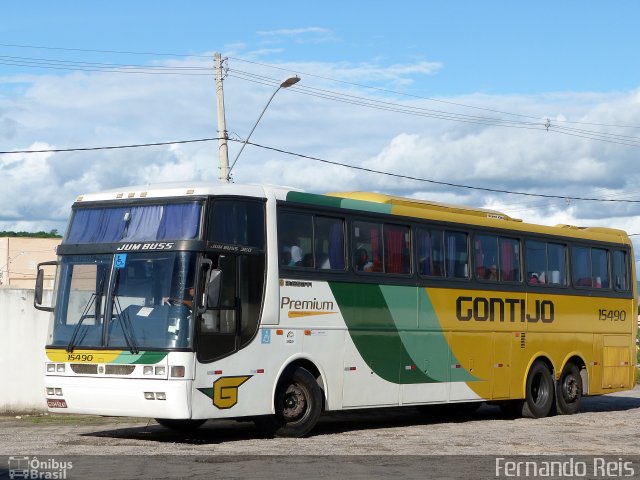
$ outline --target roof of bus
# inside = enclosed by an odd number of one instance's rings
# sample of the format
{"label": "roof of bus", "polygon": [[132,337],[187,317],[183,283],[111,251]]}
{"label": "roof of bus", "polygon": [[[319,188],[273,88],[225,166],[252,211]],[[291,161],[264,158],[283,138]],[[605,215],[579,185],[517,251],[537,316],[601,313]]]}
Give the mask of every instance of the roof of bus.
{"label": "roof of bus", "polygon": [[107,201],[130,200],[144,198],[160,198],[214,195],[242,195],[263,198],[273,195],[276,199],[308,204],[368,212],[384,213],[409,217],[421,218],[450,223],[457,223],[560,236],[627,244],[631,243],[626,233],[621,230],[599,227],[581,227],[566,225],[546,226],[526,223],[495,210],[483,209],[387,195],[371,192],[345,192],[329,193],[324,195],[308,193],[289,187],[282,186],[203,182],[175,182],[123,187],[115,189],[81,195],[76,200],[76,204],[95,201]]}
{"label": "roof of bus", "polygon": [[83,194],[76,198],[76,203],[99,201],[111,201],[146,198],[169,198],[214,195],[243,195],[261,198],[266,197],[269,190],[279,197],[286,196],[287,192],[296,190],[294,188],[264,185],[236,184],[232,183],[198,182],[173,182],[120,187],[113,189]]}

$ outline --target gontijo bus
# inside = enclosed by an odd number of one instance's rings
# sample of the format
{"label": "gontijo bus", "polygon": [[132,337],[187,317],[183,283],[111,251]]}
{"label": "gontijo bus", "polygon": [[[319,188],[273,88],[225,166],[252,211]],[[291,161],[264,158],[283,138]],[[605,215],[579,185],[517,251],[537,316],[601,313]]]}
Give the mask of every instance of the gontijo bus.
{"label": "gontijo bus", "polygon": [[73,205],[69,227],[59,248],[52,306],[42,304],[43,265],[39,266],[35,307],[53,311],[46,352],[46,397],[50,412],[151,417],[171,428],[196,428],[208,419],[248,417],[273,435],[300,436],[310,433],[322,411],[371,407],[451,403],[462,409],[488,401],[529,418],[577,412],[583,395],[594,395],[634,388],[636,375],[635,348],[637,297],[632,246],[624,231],[603,228],[549,227],[524,223],[498,212],[361,192],[321,195],[264,186],[221,184],[168,185],[133,187],[79,196]]}

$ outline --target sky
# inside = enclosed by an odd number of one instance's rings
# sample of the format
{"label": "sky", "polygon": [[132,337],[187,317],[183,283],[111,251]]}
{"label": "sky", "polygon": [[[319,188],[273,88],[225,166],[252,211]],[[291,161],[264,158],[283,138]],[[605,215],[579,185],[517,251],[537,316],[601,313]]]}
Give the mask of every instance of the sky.
{"label": "sky", "polygon": [[[95,2],[63,1],[4,2],[0,27],[0,152],[99,147],[202,139],[217,137],[216,93],[213,75],[213,53],[220,52],[225,59],[224,96],[231,162],[281,80],[295,74],[302,78],[296,86],[278,91],[254,132],[248,145],[232,171],[235,183],[271,183],[316,192],[366,190],[495,209],[528,222],[613,227],[640,234],[640,176],[637,168],[640,151],[640,64],[638,60],[640,3],[633,1],[601,2],[416,1],[230,2],[154,0]],[[82,193],[132,185],[173,181],[218,181],[218,144],[211,141],[122,149],[64,152],[0,154],[0,230],[64,230],[73,200]],[[321,160],[405,176],[398,177],[326,163]],[[494,192],[486,189],[525,193],[530,196]]]}

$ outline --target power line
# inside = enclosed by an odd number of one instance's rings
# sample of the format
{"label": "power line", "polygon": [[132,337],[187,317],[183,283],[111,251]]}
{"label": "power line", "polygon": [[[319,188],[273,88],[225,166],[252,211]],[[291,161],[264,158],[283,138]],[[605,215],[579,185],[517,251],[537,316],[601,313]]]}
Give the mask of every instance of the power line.
{"label": "power line", "polygon": [[[625,203],[638,204],[640,200],[585,197],[580,197],[524,192],[475,186],[435,180],[390,172],[338,162],[289,151],[282,149],[263,145],[251,142],[246,143],[250,145],[267,150],[336,166],[409,180],[456,188],[522,196],[553,199],[617,203]],[[203,142],[218,141],[219,137],[198,139],[148,143],[111,146],[89,147],[81,147],[58,149],[25,150],[13,151],[0,151],[0,154],[13,154],[18,153],[25,154],[88,151],[134,148]],[[244,143],[243,140],[229,138],[228,141]]]}
{"label": "power line", "polygon": [[185,57],[191,57],[212,58],[210,56],[170,53],[148,52],[120,51],[114,50],[85,49],[44,46],[9,44],[0,43],[0,47],[10,47],[28,49],[38,49],[62,51],[90,52],[93,53],[112,53],[119,54],[142,55],[156,55],[160,56]]}
{"label": "power line", "polygon": [[[484,117],[424,108],[373,99],[305,86],[296,86],[289,89],[295,92],[311,96],[364,107],[397,113],[443,120],[447,120],[482,125],[543,131],[593,140],[633,147],[640,147],[640,137],[564,127],[553,124],[548,120],[544,122],[527,122],[515,120],[507,120],[495,117]],[[280,82],[275,79],[233,69],[229,69],[228,76],[263,85],[274,86]]]}
{"label": "power line", "polygon": [[[297,74],[352,86],[424,100],[471,109],[479,110],[506,115],[531,119],[541,121],[539,117],[461,103],[431,97],[427,97],[359,83],[346,81],[302,71],[293,71]],[[144,52],[109,50],[73,48],[0,43],[0,47],[7,47],[27,49],[39,49],[57,51],[101,53],[136,55],[151,55],[181,58],[202,58],[211,59],[211,56],[206,55],[184,54],[160,52]],[[630,125],[572,121],[564,119],[555,119],[553,122],[585,125],[640,129],[638,125]],[[287,72],[292,73],[292,69],[236,57],[227,57],[236,61]],[[147,74],[151,72],[138,72],[124,71],[119,73],[140,73]],[[137,65],[138,68],[157,68],[155,67]],[[175,70],[181,67],[165,67]],[[49,68],[41,65],[37,68]],[[209,73],[203,73],[198,75],[209,75]],[[74,70],[70,67],[65,69]],[[71,64],[76,62],[66,62]]]}
{"label": "power line", "polygon": [[78,147],[58,149],[25,150],[4,151],[0,151],[0,154],[24,154],[47,153],[73,152],[78,151],[92,151],[101,150],[120,149],[146,147],[157,146],[162,146],[178,144],[183,144],[214,141],[220,140],[219,136],[210,138],[173,141],[125,145],[90,147]]}
{"label": "power line", "polygon": [[342,167],[399,178],[450,187],[475,190],[497,193],[517,195],[533,197],[583,201],[608,202],[640,204],[640,200],[622,199],[610,199],[581,197],[565,196],[546,194],[537,194],[533,193],[490,188],[466,185],[449,182],[439,181],[378,170],[365,167],[351,165],[319,158],[262,145],[251,142],[246,143],[261,148],[285,154]]}
{"label": "power line", "polygon": [[[293,73],[306,77],[311,77],[357,87],[388,93],[419,99],[473,109],[482,110],[495,113],[526,118],[534,119],[539,121],[541,117],[532,116],[472,105],[429,97],[422,96],[369,85],[346,81],[301,71],[296,71],[291,69],[263,63],[235,57],[227,57],[237,61],[288,72]],[[569,123],[596,126],[603,126],[623,128],[640,129],[640,126],[636,125],[607,124],[601,123],[572,121],[564,119],[554,119],[555,122]]]}

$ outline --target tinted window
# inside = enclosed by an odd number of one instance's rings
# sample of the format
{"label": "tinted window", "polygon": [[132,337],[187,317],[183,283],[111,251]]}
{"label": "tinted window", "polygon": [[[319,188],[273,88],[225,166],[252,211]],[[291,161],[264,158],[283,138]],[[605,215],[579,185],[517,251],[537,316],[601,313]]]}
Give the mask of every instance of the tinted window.
{"label": "tinted window", "polygon": [[286,213],[281,213],[278,218],[278,232],[280,259],[279,261],[280,265],[294,267],[313,267],[313,218],[311,214]]}
{"label": "tinted window", "polygon": [[321,269],[343,270],[345,266],[344,237],[343,219],[316,216],[314,219],[314,249],[315,267]]}
{"label": "tinted window", "polygon": [[591,270],[590,249],[586,247],[574,247],[571,249],[571,253],[572,271],[571,269],[573,283],[577,286],[585,286],[592,287]]}
{"label": "tinted window", "polygon": [[499,237],[499,273],[501,281],[512,282],[520,282],[520,245],[519,240]]}
{"label": "tinted window", "polygon": [[226,244],[250,246],[264,250],[264,230],[264,207],[262,203],[231,200],[218,200],[214,202],[211,215],[209,239],[214,242]]}
{"label": "tinted window", "polygon": [[629,269],[628,271],[627,253],[624,251],[617,250],[613,252],[613,285],[616,290],[625,291],[629,290],[628,275]]}
{"label": "tinted window", "polygon": [[566,249],[564,245],[552,243],[547,243],[547,266],[548,264],[546,279],[545,279],[548,284],[555,285],[566,285]]}
{"label": "tinted window", "polygon": [[384,237],[385,249],[384,247],[385,269],[385,273],[406,274],[410,273],[410,227],[390,225],[384,225]]}
{"label": "tinted window", "polygon": [[452,232],[446,231],[444,236],[445,250],[445,269],[447,278],[468,278],[469,274],[468,269],[468,237],[466,233],[458,232]]}
{"label": "tinted window", "polygon": [[320,269],[344,270],[345,264],[344,231],[344,223],[343,219],[300,213],[287,213],[279,213],[278,222],[278,233],[280,257],[279,262],[281,266],[314,268]]}
{"label": "tinted window", "polygon": [[418,255],[417,264],[418,274],[425,276],[432,276],[441,277],[445,275],[444,260],[444,232],[441,230],[429,230],[420,228],[417,233]]}
{"label": "tinted window", "polygon": [[363,272],[383,272],[382,229],[382,224],[377,223],[356,221],[354,224],[354,254],[353,261],[355,270]]}
{"label": "tinted window", "polygon": [[595,288],[609,288],[610,286],[609,280],[608,257],[608,252],[603,249],[592,248],[591,251],[592,273],[592,283]]}
{"label": "tinted window", "polygon": [[564,245],[545,242],[531,241],[527,241],[526,246],[526,255],[527,269],[526,276],[527,282],[531,285],[557,285],[562,286],[566,285],[566,250]]}
{"label": "tinted window", "polygon": [[478,235],[475,238],[474,248],[475,264],[475,274],[476,278],[481,280],[498,281],[498,268],[499,264],[498,249],[498,240],[497,236]]}

